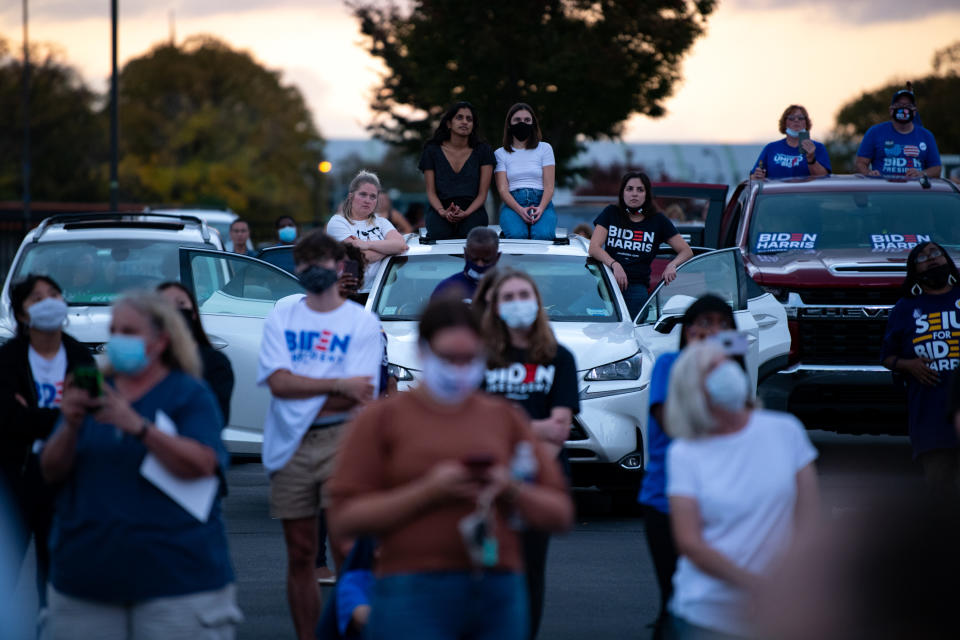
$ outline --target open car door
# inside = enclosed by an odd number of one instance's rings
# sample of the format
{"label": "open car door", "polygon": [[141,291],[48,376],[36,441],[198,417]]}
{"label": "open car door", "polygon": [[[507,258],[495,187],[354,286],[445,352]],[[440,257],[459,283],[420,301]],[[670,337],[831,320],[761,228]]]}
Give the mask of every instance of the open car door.
{"label": "open car door", "polygon": [[246,256],[206,249],[180,248],[180,280],[196,297],[203,326],[213,346],[224,351],[231,363],[235,378],[235,386],[231,401],[231,418],[223,433],[223,438],[229,452],[233,454],[260,454],[263,425],[270,398],[269,390],[255,384],[258,359],[264,320],[281,298],[304,292],[303,287],[295,277],[272,264]]}

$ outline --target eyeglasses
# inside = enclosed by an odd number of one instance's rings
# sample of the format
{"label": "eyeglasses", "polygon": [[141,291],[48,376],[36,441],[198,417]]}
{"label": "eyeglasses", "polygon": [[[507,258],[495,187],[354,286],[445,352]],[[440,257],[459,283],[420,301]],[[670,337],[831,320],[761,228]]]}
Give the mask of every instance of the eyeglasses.
{"label": "eyeglasses", "polygon": [[920,264],[924,263],[929,260],[935,259],[943,256],[943,252],[938,249],[934,249],[927,253],[921,253],[917,255],[916,259],[916,263]]}
{"label": "eyeglasses", "polygon": [[790,115],[788,116],[787,116],[786,120],[791,121],[806,121],[806,117],[803,115]]}

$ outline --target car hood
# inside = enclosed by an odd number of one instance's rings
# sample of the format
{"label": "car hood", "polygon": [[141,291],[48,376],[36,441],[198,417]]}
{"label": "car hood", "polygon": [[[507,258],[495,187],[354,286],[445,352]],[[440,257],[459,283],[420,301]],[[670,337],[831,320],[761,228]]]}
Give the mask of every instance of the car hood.
{"label": "car hood", "polygon": [[64,330],[71,336],[82,343],[105,343],[109,338],[109,329],[112,306],[69,306],[67,324]]}
{"label": "car hood", "polygon": [[[595,323],[553,322],[552,326],[558,341],[573,353],[578,370],[584,370],[630,357],[638,351],[640,346],[630,323]],[[418,351],[418,323],[414,321],[386,321],[381,324],[388,336],[388,358],[391,363],[415,370],[420,370]]]}
{"label": "car hood", "polygon": [[861,285],[882,287],[901,286],[905,274],[905,264],[909,251],[885,252],[864,249],[812,250],[797,250],[778,253],[746,254],[746,260],[750,275],[761,284],[771,286],[829,286],[848,287]]}

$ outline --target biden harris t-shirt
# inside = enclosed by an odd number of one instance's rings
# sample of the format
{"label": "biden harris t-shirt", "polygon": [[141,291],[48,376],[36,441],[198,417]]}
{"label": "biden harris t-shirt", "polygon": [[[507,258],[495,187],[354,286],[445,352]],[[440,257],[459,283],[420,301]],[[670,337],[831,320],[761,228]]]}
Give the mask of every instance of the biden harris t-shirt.
{"label": "biden harris t-shirt", "polygon": [[607,238],[603,249],[622,266],[630,283],[648,285],[651,271],[650,266],[657,254],[661,244],[679,233],[677,229],[667,217],[660,213],[656,213],[651,216],[646,216],[639,222],[633,222],[617,205],[610,205],[603,210],[594,221],[595,225],[607,228]]}

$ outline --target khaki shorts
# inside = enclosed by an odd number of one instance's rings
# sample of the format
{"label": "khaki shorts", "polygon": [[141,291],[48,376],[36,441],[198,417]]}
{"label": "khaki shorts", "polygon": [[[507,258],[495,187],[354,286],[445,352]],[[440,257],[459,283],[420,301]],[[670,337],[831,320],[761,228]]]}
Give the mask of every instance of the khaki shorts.
{"label": "khaki shorts", "polygon": [[286,520],[299,519],[318,516],[323,505],[322,496],[322,484],[332,475],[335,456],[340,440],[342,426],[334,426],[321,429],[314,429],[307,432],[293,456],[283,467],[270,476],[270,517]]}

